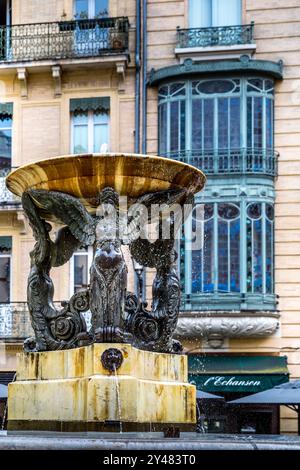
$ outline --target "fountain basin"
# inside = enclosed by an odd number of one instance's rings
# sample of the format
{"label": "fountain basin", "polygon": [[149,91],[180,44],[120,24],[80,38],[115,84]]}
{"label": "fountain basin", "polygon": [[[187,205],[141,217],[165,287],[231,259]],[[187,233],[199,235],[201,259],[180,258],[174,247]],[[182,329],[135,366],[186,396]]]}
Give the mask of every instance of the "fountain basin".
{"label": "fountain basin", "polygon": [[[8,429],[21,430],[82,431],[102,430],[120,431],[119,425],[122,421],[122,430],[158,430],[167,425],[175,425],[183,429],[192,429],[196,420],[196,387],[188,383],[187,356],[145,351],[137,349],[128,344],[95,343],[89,346],[69,350],[34,353],[23,353],[18,356],[17,380],[9,385],[8,412]],[[123,360],[115,374],[104,367],[100,357],[113,346],[121,352]]]}
{"label": "fountain basin", "polygon": [[[200,191],[204,186],[206,179],[203,172],[190,165],[170,159],[161,157],[143,155],[110,153],[112,154],[86,154],[62,156],[48,159],[25,165],[12,172],[6,179],[7,188],[17,196],[21,196],[27,189],[43,189],[63,192],[78,198],[91,213],[98,206],[97,197],[102,189],[106,187],[111,187],[118,192],[120,196],[127,196],[129,205],[135,202],[138,197],[146,193],[155,192],[171,189],[187,189],[189,194],[194,194]],[[184,199],[179,202],[184,203]]]}

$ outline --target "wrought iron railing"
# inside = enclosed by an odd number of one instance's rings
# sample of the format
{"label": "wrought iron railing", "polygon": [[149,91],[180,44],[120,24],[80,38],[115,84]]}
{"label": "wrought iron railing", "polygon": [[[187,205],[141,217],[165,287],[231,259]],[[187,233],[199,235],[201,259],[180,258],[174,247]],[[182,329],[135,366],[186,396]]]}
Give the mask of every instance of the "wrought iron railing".
{"label": "wrought iron railing", "polygon": [[273,149],[243,148],[238,149],[198,150],[175,151],[160,155],[190,164],[202,170],[207,174],[260,174],[273,176],[277,176],[277,167],[278,153]]}
{"label": "wrought iron railing", "polygon": [[253,43],[253,39],[254,21],[250,24],[246,25],[217,27],[197,28],[183,29],[177,28],[177,48],[207,47],[212,46],[221,46],[244,45]]}
{"label": "wrought iron railing", "polygon": [[5,179],[6,177],[10,172],[13,168],[7,168],[3,169],[4,168],[0,169],[0,206],[7,205],[17,205],[21,203],[20,198],[16,196],[8,190],[5,183]]}
{"label": "wrought iron railing", "polygon": [[[31,324],[27,303],[25,302],[16,302],[0,303],[0,340],[23,340],[33,335],[33,330]],[[88,330],[91,326],[91,314],[89,310],[83,314]],[[63,308],[60,301],[56,301],[54,304],[55,308],[59,311]]]}
{"label": "wrought iron railing", "polygon": [[5,62],[13,62],[32,61],[48,59],[65,59],[100,56],[100,55],[124,52],[128,51],[128,40],[129,22],[127,17],[119,17],[115,18],[108,18],[68,21],[45,23],[40,23],[6,26],[0,26],[0,61]]}
{"label": "wrought iron railing", "polygon": [[0,339],[25,339],[33,334],[26,302],[12,302],[8,303],[0,303]]}

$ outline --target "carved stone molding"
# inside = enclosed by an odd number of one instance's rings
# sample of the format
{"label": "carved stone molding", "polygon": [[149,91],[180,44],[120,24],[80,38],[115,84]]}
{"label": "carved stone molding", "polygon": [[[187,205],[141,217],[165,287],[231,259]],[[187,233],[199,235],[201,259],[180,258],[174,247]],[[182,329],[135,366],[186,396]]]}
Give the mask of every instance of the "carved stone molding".
{"label": "carved stone molding", "polygon": [[[275,333],[279,326],[279,313],[265,313],[252,315],[246,313],[228,314],[224,313],[211,315],[198,313],[194,314],[190,313],[186,314],[182,313],[179,318],[175,335],[178,339],[206,339],[216,343],[215,347],[218,347],[223,340],[227,338],[259,338],[269,336]],[[214,343],[210,345],[214,348]]]}
{"label": "carved stone molding", "polygon": [[54,66],[52,66],[52,76],[54,83],[54,96],[57,97],[61,96],[62,92],[61,79],[61,67],[58,65]]}
{"label": "carved stone molding", "polygon": [[21,86],[21,97],[23,98],[27,98],[28,96],[28,92],[27,75],[28,77],[27,69],[24,67],[17,69],[17,76]]}

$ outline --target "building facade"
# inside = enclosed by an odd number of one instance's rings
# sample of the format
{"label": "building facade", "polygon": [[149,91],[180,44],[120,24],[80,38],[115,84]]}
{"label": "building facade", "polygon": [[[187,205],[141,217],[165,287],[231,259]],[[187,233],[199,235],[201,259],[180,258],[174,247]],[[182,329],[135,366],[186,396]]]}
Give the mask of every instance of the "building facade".
{"label": "building facade", "polygon": [[[0,1],[0,169],[1,173],[0,218],[0,303],[1,370],[3,380],[10,380],[15,370],[15,355],[30,330],[26,308],[26,280],[29,269],[29,252],[34,242],[19,201],[5,189],[4,176],[13,168],[28,162],[58,155],[105,151],[147,153],[177,159],[201,168],[207,175],[206,189],[196,196],[196,204],[203,207],[203,218],[200,222],[205,244],[199,249],[191,251],[189,241],[197,224],[196,211],[185,224],[178,248],[178,266],[182,287],[182,305],[177,334],[189,355],[191,380],[202,390],[223,395],[228,400],[259,391],[300,376],[300,229],[298,213],[300,206],[299,176],[300,124],[300,0],[276,1],[238,0],[55,0],[41,3],[35,0]],[[208,431],[261,432],[297,432],[296,416],[291,410],[274,408],[267,406],[235,410],[217,405],[201,412],[203,425]],[[89,251],[82,250],[75,254],[69,264],[53,271],[56,302],[63,300],[88,283]],[[146,272],[145,296],[151,301],[151,272]],[[130,289],[134,289],[134,271],[129,263]]]}

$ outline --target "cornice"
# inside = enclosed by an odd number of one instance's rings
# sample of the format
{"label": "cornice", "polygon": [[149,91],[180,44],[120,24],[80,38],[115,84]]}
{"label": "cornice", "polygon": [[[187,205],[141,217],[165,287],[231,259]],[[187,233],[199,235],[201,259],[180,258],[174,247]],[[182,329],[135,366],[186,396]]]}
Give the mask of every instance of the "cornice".
{"label": "cornice", "polygon": [[183,64],[174,65],[155,70],[153,68],[150,72],[148,82],[149,86],[154,86],[165,80],[193,75],[203,75],[231,73],[255,73],[269,76],[278,79],[283,79],[283,63],[281,60],[277,62],[251,59],[247,55],[243,55],[237,60],[222,60],[199,62],[195,62],[189,58],[185,59]]}

